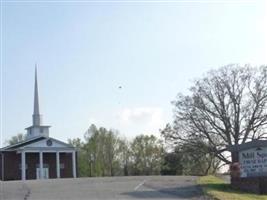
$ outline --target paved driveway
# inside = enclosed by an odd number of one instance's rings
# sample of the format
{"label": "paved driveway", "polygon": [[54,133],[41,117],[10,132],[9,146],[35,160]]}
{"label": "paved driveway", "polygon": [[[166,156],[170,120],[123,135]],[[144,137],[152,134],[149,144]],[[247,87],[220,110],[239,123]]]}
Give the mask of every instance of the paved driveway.
{"label": "paved driveway", "polygon": [[27,181],[24,183],[20,181],[2,182],[2,199],[11,200],[9,199],[47,200],[103,200],[107,199],[112,200],[136,199],[143,200],[155,200],[159,199],[170,200],[175,199],[201,200],[205,199],[202,195],[201,189],[195,184],[197,177],[181,176],[140,176],[136,177],[114,177],[92,178],[63,179],[45,180],[35,180]]}

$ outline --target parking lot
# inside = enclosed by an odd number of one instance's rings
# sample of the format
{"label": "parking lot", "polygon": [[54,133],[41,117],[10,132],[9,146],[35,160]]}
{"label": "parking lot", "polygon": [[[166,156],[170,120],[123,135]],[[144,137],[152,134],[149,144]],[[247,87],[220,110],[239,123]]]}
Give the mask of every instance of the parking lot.
{"label": "parking lot", "polygon": [[92,178],[61,179],[39,180],[31,180],[23,182],[21,181],[15,181],[1,182],[1,199],[8,200],[14,199],[19,200],[19,199],[38,200],[83,200],[87,199],[98,200],[113,199],[111,200],[120,199],[118,200],[127,199],[137,199],[142,200],[162,199],[166,200],[175,199],[205,199],[202,195],[202,190],[195,184],[197,177],[187,176],[139,176],[137,177],[114,177]]}

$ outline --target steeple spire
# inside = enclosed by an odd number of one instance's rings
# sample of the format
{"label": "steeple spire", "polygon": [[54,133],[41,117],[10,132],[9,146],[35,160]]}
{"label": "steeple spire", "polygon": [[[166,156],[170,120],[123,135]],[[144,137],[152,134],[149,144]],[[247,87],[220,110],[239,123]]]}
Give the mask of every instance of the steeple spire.
{"label": "steeple spire", "polygon": [[35,80],[34,95],[34,113],[32,114],[37,115],[41,114],[39,112],[39,100],[38,91],[38,87],[37,72],[37,63],[35,66]]}
{"label": "steeple spire", "polygon": [[39,107],[39,103],[38,88],[37,71],[37,63],[35,66],[35,77],[34,94],[34,106],[33,117],[32,115],[33,119],[33,126],[40,126],[42,123],[41,114],[40,116]]}
{"label": "steeple spire", "polygon": [[32,119],[32,126],[31,126],[27,128],[26,127],[27,133],[26,139],[30,139],[36,137],[49,137],[49,130],[50,126],[44,125],[43,126],[42,119],[42,115],[40,114],[39,105],[38,87],[37,68],[37,64],[35,64],[35,73],[34,92],[34,105]]}

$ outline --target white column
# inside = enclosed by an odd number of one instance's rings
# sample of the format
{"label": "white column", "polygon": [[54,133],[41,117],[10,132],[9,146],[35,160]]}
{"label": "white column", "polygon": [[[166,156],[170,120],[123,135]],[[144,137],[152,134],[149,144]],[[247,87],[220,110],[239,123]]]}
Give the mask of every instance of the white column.
{"label": "white column", "polygon": [[21,176],[22,180],[26,180],[26,164],[25,157],[25,153],[23,150],[21,153],[21,172],[22,178]]}
{"label": "white column", "polygon": [[39,165],[40,179],[43,179],[43,153],[41,150],[39,153]]}
{"label": "white column", "polygon": [[76,178],[76,153],[74,150],[72,153],[72,164],[73,174],[73,178]]}
{"label": "white column", "polygon": [[56,152],[56,162],[57,174],[57,178],[60,178],[60,153],[58,152]]}

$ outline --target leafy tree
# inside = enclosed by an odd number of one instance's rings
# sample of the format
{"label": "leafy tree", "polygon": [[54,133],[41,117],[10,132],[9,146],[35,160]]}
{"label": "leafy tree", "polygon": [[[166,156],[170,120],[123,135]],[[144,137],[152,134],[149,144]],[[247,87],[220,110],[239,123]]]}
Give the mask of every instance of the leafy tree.
{"label": "leafy tree", "polygon": [[163,147],[162,142],[158,140],[155,136],[142,135],[135,137],[133,141],[129,142],[126,138],[121,138],[116,130],[109,130],[103,127],[99,127],[99,128],[92,124],[84,135],[84,141],[78,138],[77,139],[69,140],[69,143],[79,149],[78,156],[78,162],[79,176],[99,176],[142,175],[146,175],[159,174],[161,168],[163,152]]}
{"label": "leafy tree", "polygon": [[24,141],[26,137],[25,134],[22,133],[18,133],[16,136],[12,136],[11,139],[10,139],[7,141],[8,145],[13,145],[18,143]]}
{"label": "leafy tree", "polygon": [[77,139],[68,139],[68,143],[72,145],[73,147],[77,148],[78,152],[78,174],[79,172],[78,176],[81,177],[85,177],[90,176],[89,171],[90,171],[89,167],[88,162],[86,151],[84,147],[85,146],[84,142],[82,142],[80,138],[75,138]]}
{"label": "leafy tree", "polygon": [[216,156],[217,158],[226,163],[230,163],[230,160],[225,153],[227,150],[227,145],[234,145],[247,142],[249,140],[266,138],[267,115],[267,66],[263,66],[255,68],[248,66],[229,65],[209,72],[204,76],[196,80],[190,90],[190,94],[187,95],[179,94],[173,103],[175,110],[175,117],[172,125],[168,124],[162,133],[165,138],[170,141],[174,141],[178,144],[182,144],[190,142],[192,145],[196,145],[195,138],[199,138],[208,144],[208,151]]}
{"label": "leafy tree", "polygon": [[99,131],[95,125],[91,125],[87,132],[86,134],[85,132],[85,137],[86,143],[85,147],[87,154],[88,159],[90,164],[90,176],[102,176],[104,175],[103,166],[103,155],[102,148],[101,148],[103,144],[102,143],[101,135]]}
{"label": "leafy tree", "polygon": [[120,167],[119,160],[119,149],[120,139],[117,132],[113,130],[108,130],[105,128],[101,127],[98,129],[95,125],[91,125],[87,132],[85,134],[85,138],[86,142],[84,148],[89,162],[90,176],[114,176],[119,170],[115,169]]}
{"label": "leafy tree", "polygon": [[172,152],[165,152],[164,155],[163,163],[161,167],[161,175],[182,175],[183,173],[182,157],[182,153],[178,151],[174,151]]}
{"label": "leafy tree", "polygon": [[146,135],[140,135],[136,137],[135,137],[132,143],[131,144],[131,152],[132,156],[131,157],[133,165],[133,172],[132,170],[133,175],[152,175],[159,174],[162,162],[163,152],[163,147],[161,141],[158,140],[155,136],[151,135],[150,136]]}
{"label": "leafy tree", "polygon": [[177,145],[172,152],[166,152],[164,156],[164,160],[161,171],[161,175],[202,175],[215,174],[222,165],[221,161],[217,158],[215,156],[213,153],[209,152],[209,145],[205,141],[201,141],[199,138],[195,138],[193,143],[192,141],[185,142],[181,145]]}
{"label": "leafy tree", "polygon": [[205,141],[198,139],[200,138],[195,138],[193,142],[189,140],[189,141],[180,146],[178,150],[181,155],[181,163],[183,167],[183,174],[186,175],[202,175],[215,174],[221,166],[221,161],[217,158],[216,157],[213,152],[209,152],[209,143],[208,145]]}
{"label": "leafy tree", "polygon": [[121,162],[121,165],[123,169],[123,174],[124,176],[128,176],[130,172],[130,168],[131,164],[130,160],[131,152],[130,145],[128,141],[126,140],[128,139],[122,139],[118,142],[120,142],[119,147],[119,154]]}
{"label": "leafy tree", "polygon": [[119,145],[121,144],[120,142],[120,138],[118,137],[118,133],[115,131],[110,130],[106,132],[104,143],[105,152],[106,158],[106,162],[108,169],[109,172],[107,173],[111,176],[114,176],[116,172],[115,171],[116,167],[117,169],[120,167],[119,164],[119,158],[118,156],[120,148]]}
{"label": "leafy tree", "polygon": [[73,139],[68,139],[68,144],[72,145],[74,147],[79,149],[83,147],[84,144],[83,143],[80,138],[77,138]]}

